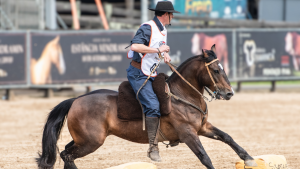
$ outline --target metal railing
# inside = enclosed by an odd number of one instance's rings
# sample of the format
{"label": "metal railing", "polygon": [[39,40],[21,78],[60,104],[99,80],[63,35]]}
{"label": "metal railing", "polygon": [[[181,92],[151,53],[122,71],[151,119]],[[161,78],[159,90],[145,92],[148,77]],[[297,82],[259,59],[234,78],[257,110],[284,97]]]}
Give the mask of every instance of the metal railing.
{"label": "metal railing", "polygon": [[1,29],[17,30],[18,29],[43,29],[45,28],[44,13],[44,0],[0,0],[0,21]]}

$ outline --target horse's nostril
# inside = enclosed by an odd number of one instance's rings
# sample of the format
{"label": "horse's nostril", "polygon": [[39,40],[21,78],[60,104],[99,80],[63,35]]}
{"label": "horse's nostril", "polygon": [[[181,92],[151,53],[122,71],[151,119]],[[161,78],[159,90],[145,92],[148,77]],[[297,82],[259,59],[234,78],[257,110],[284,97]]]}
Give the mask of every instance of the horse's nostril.
{"label": "horse's nostril", "polygon": [[228,97],[232,97],[233,95],[233,93],[231,92],[229,92],[225,95]]}

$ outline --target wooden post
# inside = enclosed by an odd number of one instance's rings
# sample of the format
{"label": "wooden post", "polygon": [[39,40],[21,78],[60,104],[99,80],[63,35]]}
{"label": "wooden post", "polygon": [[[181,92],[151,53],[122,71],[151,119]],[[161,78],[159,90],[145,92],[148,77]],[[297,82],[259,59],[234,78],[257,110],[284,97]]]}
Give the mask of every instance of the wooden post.
{"label": "wooden post", "polygon": [[53,95],[53,89],[49,88],[48,88],[46,89],[45,90],[45,95],[43,95],[47,98],[49,98],[53,97],[54,93]]}
{"label": "wooden post", "polygon": [[272,81],[271,83],[271,87],[270,92],[275,92],[276,88],[276,81]]}
{"label": "wooden post", "polygon": [[240,92],[241,90],[241,82],[239,80],[237,83],[237,87],[236,92]]}
{"label": "wooden post", "polygon": [[[133,11],[134,9],[134,0],[125,0],[126,6],[126,11]],[[128,12],[126,18],[133,18],[131,14],[130,16],[130,12]]]}
{"label": "wooden post", "polygon": [[5,94],[5,100],[7,100],[11,101],[15,99],[15,97],[14,93],[12,89],[6,89]]}
{"label": "wooden post", "polygon": [[80,28],[79,20],[77,15],[78,13],[77,14],[77,9],[75,0],[70,0],[72,12],[73,20],[74,29],[79,30]]}
{"label": "wooden post", "polygon": [[100,16],[105,30],[109,30],[109,28],[106,18],[102,5],[101,0],[95,0],[95,2],[97,6],[99,13]]}

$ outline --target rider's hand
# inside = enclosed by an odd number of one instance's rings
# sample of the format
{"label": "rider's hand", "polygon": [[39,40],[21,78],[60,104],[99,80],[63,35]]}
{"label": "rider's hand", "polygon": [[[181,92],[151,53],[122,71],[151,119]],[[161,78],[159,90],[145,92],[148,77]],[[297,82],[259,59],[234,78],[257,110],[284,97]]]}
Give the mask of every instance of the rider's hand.
{"label": "rider's hand", "polygon": [[171,59],[168,53],[164,53],[164,61],[165,63],[169,63],[171,60]]}
{"label": "rider's hand", "polygon": [[159,51],[162,53],[165,52],[169,52],[170,51],[170,47],[166,45],[163,45],[159,47]]}

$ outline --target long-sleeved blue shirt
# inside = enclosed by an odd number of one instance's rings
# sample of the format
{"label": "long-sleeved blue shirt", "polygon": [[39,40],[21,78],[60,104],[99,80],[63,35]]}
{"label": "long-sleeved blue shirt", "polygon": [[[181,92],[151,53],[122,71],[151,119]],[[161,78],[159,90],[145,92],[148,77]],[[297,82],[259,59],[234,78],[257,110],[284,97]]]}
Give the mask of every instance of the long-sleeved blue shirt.
{"label": "long-sleeved blue shirt", "polygon": [[[142,25],[137,31],[134,37],[131,41],[131,44],[143,44],[147,46],[149,45],[151,34],[151,26],[146,24],[144,25]],[[163,32],[164,28],[163,26],[156,16],[153,19],[153,20],[156,24],[161,32],[162,30]],[[141,58],[139,54],[136,52],[135,51],[132,59],[135,61],[140,63],[141,62]]]}

